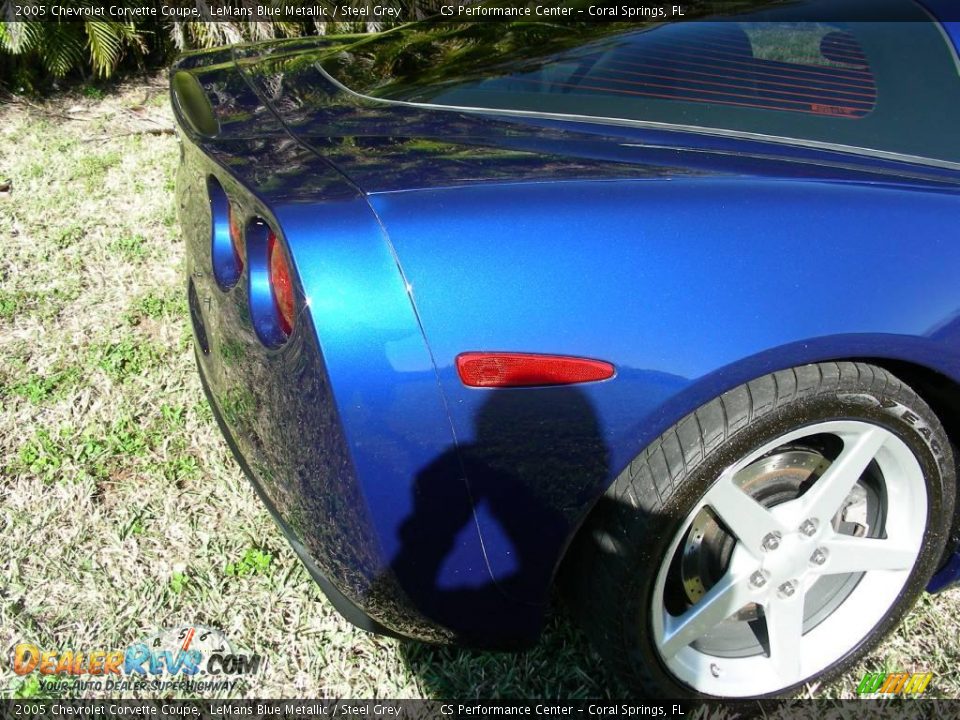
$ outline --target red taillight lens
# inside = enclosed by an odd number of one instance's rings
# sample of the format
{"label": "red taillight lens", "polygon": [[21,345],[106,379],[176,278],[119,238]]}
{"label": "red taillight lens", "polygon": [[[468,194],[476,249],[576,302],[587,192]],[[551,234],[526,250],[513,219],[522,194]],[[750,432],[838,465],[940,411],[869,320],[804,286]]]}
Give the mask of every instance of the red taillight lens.
{"label": "red taillight lens", "polygon": [[289,336],[294,328],[295,318],[295,303],[291,270],[284,251],[274,232],[270,230],[268,238],[269,270],[271,287],[280,327],[284,334]]}
{"label": "red taillight lens", "polygon": [[238,271],[242,271],[246,258],[245,246],[243,242],[242,231],[239,214],[232,203],[228,207],[228,216],[229,232]]}
{"label": "red taillight lens", "polygon": [[460,354],[456,359],[457,371],[464,385],[475,387],[524,387],[573,384],[603,380],[614,376],[615,368],[611,363],[595,360],[564,356],[518,353],[488,353],[470,352]]}

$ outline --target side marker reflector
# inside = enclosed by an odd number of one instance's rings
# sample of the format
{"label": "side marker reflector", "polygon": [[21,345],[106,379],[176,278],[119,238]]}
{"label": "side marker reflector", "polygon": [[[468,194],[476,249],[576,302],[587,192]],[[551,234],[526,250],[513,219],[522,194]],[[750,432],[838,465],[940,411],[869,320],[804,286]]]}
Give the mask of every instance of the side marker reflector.
{"label": "side marker reflector", "polygon": [[604,380],[615,376],[614,365],[603,361],[573,357],[541,354],[468,352],[457,355],[456,366],[460,379],[468,387],[524,387],[565,385]]}

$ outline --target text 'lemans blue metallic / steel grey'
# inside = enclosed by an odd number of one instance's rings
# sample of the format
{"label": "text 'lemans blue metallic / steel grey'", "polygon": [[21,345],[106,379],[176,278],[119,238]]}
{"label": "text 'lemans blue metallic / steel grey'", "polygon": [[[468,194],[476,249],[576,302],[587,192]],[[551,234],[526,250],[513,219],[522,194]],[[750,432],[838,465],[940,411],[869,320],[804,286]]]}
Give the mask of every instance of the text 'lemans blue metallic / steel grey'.
{"label": "text 'lemans blue metallic / steel grey'", "polygon": [[[957,154],[925,162],[898,152],[856,153],[838,144],[784,144],[753,131],[726,134],[550,114],[532,115],[352,94],[324,70],[354,38],[282,42],[184,57],[174,70],[174,102],[184,135],[177,196],[185,237],[199,367],[217,417],[239,459],[299,552],[345,614],[370,628],[422,639],[496,647],[527,645],[537,637],[556,572],[577,529],[617,475],[654,439],[704,403],[771,371],[825,361],[868,360],[909,379],[953,431],[960,406],[960,328]],[[257,217],[275,229],[295,268],[298,326],[281,347],[266,347],[253,329],[248,281],[224,291],[211,269],[209,178],[215,178],[247,222]],[[456,373],[455,357],[473,349],[599,358],[616,366],[615,379],[581,386],[492,390],[465,387]],[[946,558],[930,589],[941,589],[958,579],[958,560]],[[717,101],[683,76],[683,102]],[[820,122],[856,123],[861,120],[810,116],[810,133],[819,134]],[[939,101],[959,105],[960,80]],[[878,118],[887,85],[876,70]]]}

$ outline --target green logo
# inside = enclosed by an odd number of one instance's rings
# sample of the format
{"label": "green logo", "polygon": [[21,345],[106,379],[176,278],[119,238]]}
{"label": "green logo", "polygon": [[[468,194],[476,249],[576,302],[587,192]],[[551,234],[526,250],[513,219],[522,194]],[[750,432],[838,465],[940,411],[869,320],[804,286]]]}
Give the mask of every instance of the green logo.
{"label": "green logo", "polygon": [[932,677],[933,673],[909,673],[905,672],[889,673],[873,673],[867,672],[859,685],[856,692],[860,695],[871,694],[885,694],[920,695],[925,691]]}

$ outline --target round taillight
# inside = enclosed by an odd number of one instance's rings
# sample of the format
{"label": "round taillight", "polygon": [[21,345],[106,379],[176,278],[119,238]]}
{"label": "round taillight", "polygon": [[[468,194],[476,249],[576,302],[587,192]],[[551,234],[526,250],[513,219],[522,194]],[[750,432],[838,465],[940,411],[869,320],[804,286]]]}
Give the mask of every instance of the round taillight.
{"label": "round taillight", "polygon": [[242,226],[240,220],[240,214],[231,202],[228,207],[228,217],[229,233],[238,273],[242,272],[246,259],[246,254],[242,232]]}
{"label": "round taillight", "polygon": [[268,236],[269,274],[271,288],[280,328],[286,337],[291,334],[295,323],[295,302],[291,271],[286,254],[282,246],[278,241],[275,233],[271,230]]}

